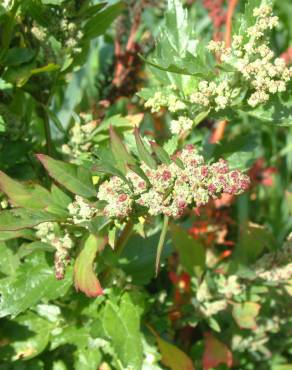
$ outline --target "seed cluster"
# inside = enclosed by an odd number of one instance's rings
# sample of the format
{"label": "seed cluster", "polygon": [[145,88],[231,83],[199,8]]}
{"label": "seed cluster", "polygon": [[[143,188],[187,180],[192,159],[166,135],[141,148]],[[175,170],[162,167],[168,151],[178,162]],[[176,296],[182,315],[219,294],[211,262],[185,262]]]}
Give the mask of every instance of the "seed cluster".
{"label": "seed cluster", "polygon": [[66,266],[70,263],[70,257],[69,252],[73,246],[73,242],[70,236],[66,231],[61,233],[60,229],[56,223],[49,222],[45,222],[36,226],[36,235],[42,242],[50,244],[52,246],[56,249],[54,261],[55,267],[55,277],[59,280],[64,278],[65,270]]}
{"label": "seed cluster", "polygon": [[79,224],[88,221],[93,218],[96,212],[96,210],[80,196],[76,195],[75,197],[75,201],[69,204],[68,209],[69,212],[74,224]]}
{"label": "seed cluster", "polygon": [[[272,8],[268,6],[262,6],[254,9],[253,14],[255,18],[255,24],[247,29],[244,35],[236,35],[234,36],[231,48],[226,48],[224,42],[219,42],[211,41],[208,46],[209,51],[219,55],[222,62],[233,67],[237,71],[253,92],[249,97],[247,102],[250,106],[254,107],[269,100],[271,94],[286,91],[286,86],[292,75],[292,69],[286,66],[284,59],[280,58],[274,59],[274,54],[264,36],[267,31],[272,29],[278,25],[278,17],[272,15]],[[239,93],[238,89],[234,88],[232,79],[225,79],[221,82],[219,78],[218,82],[201,81],[198,85],[198,90],[190,96],[191,102],[204,106],[214,105],[216,111],[226,108]]]}
{"label": "seed cluster", "polygon": [[130,171],[126,176],[131,186],[118,177],[114,176],[100,185],[97,196],[99,200],[106,201],[107,205],[104,209],[104,214],[111,218],[123,219],[138,210],[154,216],[162,214],[175,218],[181,217],[187,207],[192,205],[201,206],[206,204],[209,200],[218,198],[222,193],[239,194],[246,190],[249,186],[249,177],[237,170],[230,171],[228,167],[227,162],[222,159],[218,162],[211,164],[206,164],[203,158],[192,145],[188,145],[181,151],[175,155],[184,165],[184,170],[174,162],[168,165],[164,164],[159,165],[156,169],[151,169],[144,164],[141,166],[149,180],[149,185],[134,172]]}

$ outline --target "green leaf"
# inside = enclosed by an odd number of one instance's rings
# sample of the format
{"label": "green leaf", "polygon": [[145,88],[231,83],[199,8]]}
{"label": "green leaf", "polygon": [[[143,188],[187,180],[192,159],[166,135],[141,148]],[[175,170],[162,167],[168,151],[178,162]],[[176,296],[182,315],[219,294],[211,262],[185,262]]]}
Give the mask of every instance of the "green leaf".
{"label": "green leaf", "polygon": [[0,241],[5,241],[18,238],[22,238],[30,240],[34,240],[34,233],[32,230],[26,229],[21,229],[23,230],[7,231],[1,231],[0,234]]}
{"label": "green leaf", "polygon": [[142,370],[143,351],[140,328],[140,308],[133,302],[130,294],[127,293],[122,296],[121,301],[118,305],[108,300],[101,314],[101,320],[103,332],[106,339],[109,340],[116,354],[118,363],[120,363],[122,369],[129,368],[136,370]]}
{"label": "green leaf", "polygon": [[[148,235],[146,239],[138,235],[134,235],[130,238],[125,247],[120,257],[119,263],[119,267],[123,269],[129,277],[131,276],[133,283],[137,285],[146,285],[154,277],[155,273],[155,262],[157,254],[157,246],[159,242],[160,233],[159,232],[153,235]],[[170,243],[167,241],[163,249],[160,260],[163,261],[172,253],[172,249]]]}
{"label": "green leaf", "polygon": [[245,302],[241,304],[234,303],[233,307],[232,314],[236,322],[240,328],[245,329],[256,329],[257,325],[255,320],[259,313],[261,307],[258,303],[252,302]]}
{"label": "green leaf", "polygon": [[0,170],[0,187],[1,191],[7,195],[12,203],[16,206],[25,207],[31,209],[43,209],[47,207],[52,201],[50,193],[44,188],[39,185],[26,186],[12,179]]}
{"label": "green leaf", "polygon": [[33,59],[35,55],[35,51],[31,49],[25,48],[11,48],[6,52],[5,57],[3,63],[7,66],[14,66],[29,62]]}
{"label": "green leaf", "polygon": [[183,229],[175,224],[171,224],[170,227],[173,244],[179,255],[180,262],[185,271],[191,275],[196,275],[200,277],[205,269],[205,249],[203,245],[192,237]]}
{"label": "green leaf", "polygon": [[[195,38],[193,23],[189,18],[188,11],[184,9],[180,0],[168,0],[168,9],[165,15],[165,25],[161,28],[155,51],[151,57],[147,59],[147,63],[160,70],[168,72],[170,74],[178,74],[195,76],[205,73],[209,73],[210,68],[205,59],[205,52],[201,53],[199,49],[200,42]],[[171,77],[168,78],[171,82]]]}
{"label": "green leaf", "polygon": [[0,347],[0,358],[8,362],[18,360],[28,360],[37,356],[45,350],[49,342],[51,332],[53,328],[53,324],[32,312],[28,312],[19,316],[12,321],[7,321],[2,324],[2,336],[5,338],[4,345]]}
{"label": "green leaf", "polygon": [[161,147],[156,143],[154,142],[150,142],[151,146],[159,160],[163,163],[168,164],[168,165],[171,164],[171,160],[167,152]]}
{"label": "green leaf", "polygon": [[276,242],[272,233],[268,229],[263,226],[254,223],[250,223],[247,225],[243,226],[241,232],[239,241],[236,246],[234,254],[234,261],[238,261],[247,264],[254,263],[261,254],[266,247],[269,250],[274,250],[276,246]]}
{"label": "green leaf", "polygon": [[12,249],[8,247],[9,246],[2,242],[0,242],[0,273],[4,274],[5,275],[14,275],[19,265],[19,258],[13,253]]}
{"label": "green leaf", "polygon": [[124,174],[128,173],[127,172],[127,165],[135,165],[135,162],[133,158],[128,152],[121,139],[115,131],[111,125],[110,127],[110,131],[111,147],[118,169]]}
{"label": "green leaf", "polygon": [[63,186],[74,194],[82,196],[86,198],[95,197],[96,195],[96,191],[92,182],[91,174],[85,167],[74,165],[76,164],[67,163],[51,158],[43,154],[38,154],[37,157],[41,162],[48,172],[50,176]]}
{"label": "green leaf", "polygon": [[138,128],[135,128],[134,134],[137,148],[140,159],[141,160],[150,168],[152,169],[156,169],[157,168],[157,164],[153,157],[151,155],[146,148],[140,135],[139,132]]}
{"label": "green leaf", "polygon": [[77,291],[81,291],[89,297],[95,297],[103,294],[103,291],[93,269],[93,265],[97,252],[105,246],[106,242],[104,236],[98,236],[90,235],[87,239],[84,245],[75,262],[74,269],[74,281],[75,287]]}
{"label": "green leaf", "polygon": [[58,298],[65,295],[72,283],[72,269],[69,267],[63,280],[58,280],[55,278],[53,264],[50,264],[43,253],[34,253],[30,259],[26,259],[24,263],[19,267],[15,275],[0,280],[0,293],[1,297],[0,306],[0,318],[9,315],[15,316],[29,308],[31,308],[43,299],[50,300]]}
{"label": "green leaf", "polygon": [[89,20],[84,27],[85,38],[90,39],[96,38],[104,33],[114,20],[125,8],[125,3],[121,1],[120,1],[115,4],[106,8],[106,9],[100,12]]}
{"label": "green leaf", "polygon": [[14,209],[8,210],[1,211],[0,216],[0,231],[12,231],[24,229],[32,227],[44,222],[55,221],[61,221],[60,217],[57,216],[44,211],[38,210],[32,211],[34,210],[22,209]]}

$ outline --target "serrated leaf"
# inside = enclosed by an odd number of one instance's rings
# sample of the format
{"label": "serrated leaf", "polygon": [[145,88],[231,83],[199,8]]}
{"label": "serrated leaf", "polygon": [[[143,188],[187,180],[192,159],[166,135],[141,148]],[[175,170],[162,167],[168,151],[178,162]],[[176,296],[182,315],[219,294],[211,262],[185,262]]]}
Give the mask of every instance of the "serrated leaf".
{"label": "serrated leaf", "polygon": [[134,370],[141,370],[142,366],[143,354],[142,341],[140,327],[140,308],[133,302],[130,294],[127,293],[123,295],[119,304],[115,304],[114,302],[108,300],[101,315],[102,328],[105,338],[110,341],[118,360],[122,366],[122,368],[130,368]]}
{"label": "serrated leaf", "polygon": [[188,234],[185,230],[178,226],[174,224],[170,224],[170,228],[172,239],[173,244],[179,255],[180,262],[184,270],[191,275],[196,275],[200,277],[205,269],[205,256],[206,252],[204,246],[200,242],[196,240]]}
{"label": "serrated leaf", "polygon": [[139,132],[138,128],[135,128],[134,134],[137,148],[140,159],[142,161],[150,168],[152,169],[156,169],[157,168],[157,164],[153,157],[151,155],[146,148],[140,135]]}
{"label": "serrated leaf", "polygon": [[51,177],[56,180],[56,181],[74,194],[82,196],[86,198],[95,197],[96,195],[96,191],[92,182],[92,177],[90,172],[85,168],[77,165],[56,160],[46,155],[42,154],[38,154],[37,157],[46,169]]}
{"label": "serrated leaf", "polygon": [[112,126],[110,126],[110,131],[111,147],[118,169],[124,174],[128,173],[127,172],[127,165],[135,165],[135,161],[133,157],[129,154],[126,148],[118,134],[117,134]]}
{"label": "serrated leaf", "polygon": [[84,245],[75,262],[74,269],[74,281],[75,287],[77,291],[81,291],[89,297],[95,297],[103,294],[103,291],[93,269],[94,260],[95,260],[97,252],[106,244],[105,237],[101,236],[90,235],[87,239]]}
{"label": "serrated leaf", "polygon": [[245,302],[241,304],[236,302],[233,306],[232,314],[234,318],[234,319],[240,328],[245,329],[256,329],[257,325],[256,322],[256,318],[258,315],[261,307],[260,304],[253,302]]}
{"label": "serrated leaf", "polygon": [[53,263],[50,264],[43,253],[35,253],[32,258],[28,259],[20,266],[15,275],[0,280],[0,293],[1,297],[0,304],[0,317],[9,316],[7,315],[15,316],[29,308],[31,308],[43,299],[49,300],[58,298],[65,295],[72,283],[72,269],[68,267],[64,279],[59,281],[55,277]]}

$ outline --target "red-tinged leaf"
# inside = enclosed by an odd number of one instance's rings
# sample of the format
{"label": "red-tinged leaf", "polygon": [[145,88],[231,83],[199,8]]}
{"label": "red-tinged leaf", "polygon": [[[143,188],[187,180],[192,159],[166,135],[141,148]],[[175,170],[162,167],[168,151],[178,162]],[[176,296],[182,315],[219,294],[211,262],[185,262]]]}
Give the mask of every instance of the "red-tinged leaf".
{"label": "red-tinged leaf", "polygon": [[176,346],[162,339],[154,330],[150,328],[151,332],[155,335],[159,350],[162,356],[161,361],[163,365],[173,370],[196,370],[191,360],[187,354],[186,354]]}
{"label": "red-tinged leaf", "polygon": [[232,313],[235,320],[239,327],[243,329],[256,329],[257,325],[256,322],[256,318],[258,315],[261,307],[258,303],[252,302],[245,302],[241,304],[234,304],[233,307]]}
{"label": "red-tinged leaf", "polygon": [[221,364],[226,364],[230,368],[232,365],[233,360],[231,351],[229,350],[227,346],[209,333],[205,333],[205,348],[203,356],[203,369],[206,370],[217,368],[216,367]]}
{"label": "red-tinged leaf", "polygon": [[96,235],[90,235],[86,241],[83,248],[79,254],[75,262],[74,269],[74,281],[75,287],[77,291],[81,291],[89,297],[95,297],[103,294],[103,290],[101,287],[99,282],[93,269],[93,265],[96,255],[97,251],[103,248],[106,242],[104,237],[94,236]]}
{"label": "red-tinged leaf", "polygon": [[8,196],[10,200],[13,205],[27,208],[32,209],[43,209],[47,207],[52,201],[50,193],[44,188],[39,185],[31,185],[33,186],[24,185],[14,180],[5,174],[4,172],[0,171],[0,190]]}
{"label": "red-tinged leaf", "polygon": [[42,154],[37,154],[37,157],[46,169],[51,177],[70,191],[75,194],[88,198],[96,196],[96,191],[93,185],[91,173],[85,168],[77,165],[56,160],[46,155]]}
{"label": "red-tinged leaf", "polygon": [[124,174],[126,174],[128,170],[127,166],[130,165],[135,165],[135,161],[131,155],[128,152],[126,148],[118,134],[115,131],[111,125],[110,127],[110,132],[111,148],[117,164],[118,169]]}

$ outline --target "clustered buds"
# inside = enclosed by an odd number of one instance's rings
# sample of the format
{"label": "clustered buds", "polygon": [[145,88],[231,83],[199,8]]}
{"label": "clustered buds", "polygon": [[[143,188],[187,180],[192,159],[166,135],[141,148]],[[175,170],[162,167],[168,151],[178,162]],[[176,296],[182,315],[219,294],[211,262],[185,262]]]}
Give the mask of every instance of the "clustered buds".
{"label": "clustered buds", "polygon": [[92,116],[80,113],[80,121],[75,121],[70,131],[70,135],[69,140],[67,144],[62,145],[62,152],[67,155],[73,158],[77,158],[83,155],[89,151],[92,145],[92,141],[90,139],[92,134],[96,127],[96,121],[92,120]]}
{"label": "clustered buds", "polygon": [[[249,86],[253,91],[247,102],[250,106],[254,107],[261,103],[267,102],[272,94],[279,92],[285,92],[287,84],[291,78],[292,74],[292,69],[287,67],[283,58],[276,58],[273,62],[274,54],[270,48],[268,42],[264,38],[265,32],[272,29],[278,25],[278,17],[272,15],[272,8],[268,6],[262,6],[254,9],[253,14],[255,18],[255,24],[247,29],[244,35],[234,35],[231,49],[226,47],[224,42],[219,42],[211,41],[208,46],[209,51],[219,54],[221,61],[234,67],[241,75],[244,81],[249,83]],[[231,80],[226,79],[223,81],[209,83],[206,81],[199,82],[198,91],[192,94],[191,99],[194,103],[205,106],[214,104],[216,110],[223,109],[232,102],[232,98],[238,96],[238,91],[234,90]],[[224,88],[219,87],[224,83]]]}
{"label": "clustered buds", "polygon": [[145,102],[145,107],[147,108],[151,108],[151,113],[159,112],[159,110],[163,107],[168,107],[169,111],[171,112],[175,112],[186,109],[186,104],[182,101],[173,93],[171,91],[173,87],[171,86],[169,90],[164,92],[160,91],[156,92],[153,97],[152,97]]}
{"label": "clustered buds", "polygon": [[69,204],[68,209],[69,212],[74,224],[79,224],[88,221],[93,218],[94,215],[96,211],[94,207],[93,207],[88,203],[80,196],[76,195],[75,197],[75,201]]}
{"label": "clustered buds", "polygon": [[[233,194],[235,195],[240,194],[249,187],[249,180],[248,176],[237,170],[230,170],[226,161],[222,159],[218,162],[211,164],[206,164],[203,158],[192,145],[187,145],[183,150],[175,155],[174,161],[169,164],[161,164],[155,169],[151,169],[144,164],[141,167],[148,178],[149,184],[134,172],[130,171],[126,175],[128,183],[118,177],[114,176],[100,185],[97,196],[99,200],[106,201],[107,204],[104,209],[104,214],[108,217],[121,219],[125,218],[138,210],[147,214],[155,216],[162,214],[175,218],[181,217],[187,207],[192,205],[199,206],[207,204],[210,199],[216,199],[223,193]],[[176,165],[175,160],[183,164],[183,166]]]}
{"label": "clustered buds", "polygon": [[60,231],[56,223],[49,222],[45,222],[36,226],[36,235],[42,242],[47,243],[54,247],[56,249],[54,261],[55,267],[55,275],[58,280],[64,279],[65,270],[66,266],[70,263],[70,257],[69,252],[73,246],[73,242],[70,236],[66,231],[63,235],[60,235]]}

